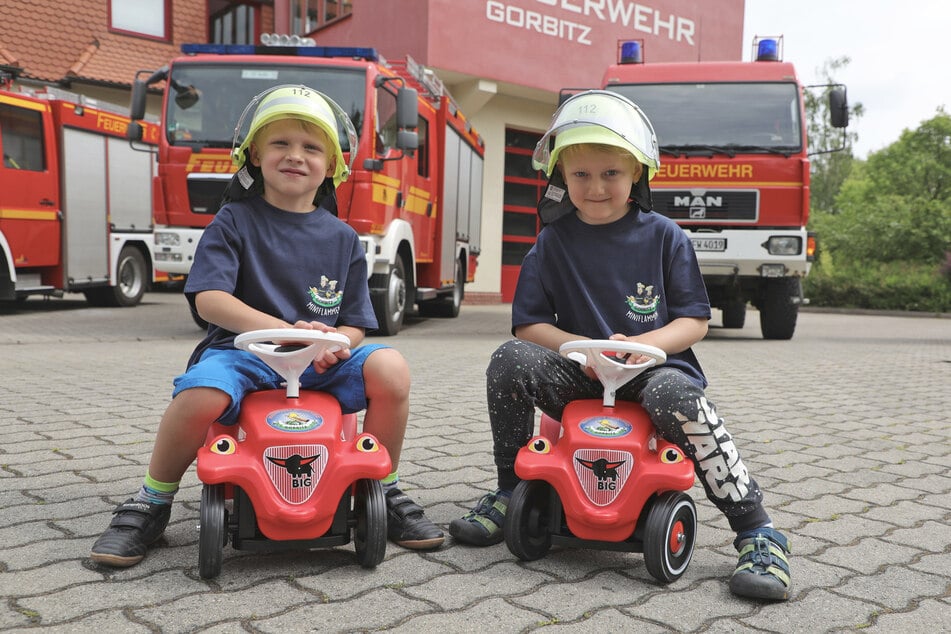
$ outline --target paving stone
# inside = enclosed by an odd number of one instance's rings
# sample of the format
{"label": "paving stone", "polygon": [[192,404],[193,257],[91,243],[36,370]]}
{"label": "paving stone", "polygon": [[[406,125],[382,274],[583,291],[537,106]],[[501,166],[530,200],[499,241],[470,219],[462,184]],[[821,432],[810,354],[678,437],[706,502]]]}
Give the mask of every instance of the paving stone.
{"label": "paving stone", "polygon": [[[504,544],[476,549],[448,540],[438,551],[420,553],[389,544],[383,563],[369,571],[356,564],[352,544],[310,551],[256,553],[224,547],[222,573],[211,581],[198,576],[198,529],[201,486],[192,467],[185,475],[164,537],[135,568],[113,569],[89,561],[89,547],[109,521],[111,509],[141,486],[158,421],[170,399],[171,383],[201,335],[188,318],[180,295],[150,292],[147,303],[133,311],[90,309],[83,302],[64,300],[37,312],[27,305],[2,316],[0,335],[0,420],[0,596],[0,630],[90,632],[374,631],[421,632],[493,631],[624,632],[701,631],[705,632],[950,631],[951,463],[951,390],[951,345],[947,319],[901,317],[801,312],[794,341],[763,341],[755,324],[735,332],[715,328],[695,349],[712,381],[708,393],[725,419],[751,472],[763,488],[770,517],[792,539],[792,597],[788,603],[763,604],[730,596],[727,582],[737,559],[728,523],[697,484],[689,491],[697,503],[699,526],[694,556],[682,579],[663,587],[647,573],[641,553],[555,548],[539,561],[519,562]],[[485,365],[496,346],[510,337],[508,306],[465,306],[458,320],[409,319],[398,337],[369,339],[398,347],[412,369],[411,415],[400,471],[403,485],[444,529],[496,483],[485,403]],[[61,381],[48,382],[48,368],[55,362]],[[35,388],[44,384],[44,404],[38,407]],[[452,346],[453,355],[433,353]]]}

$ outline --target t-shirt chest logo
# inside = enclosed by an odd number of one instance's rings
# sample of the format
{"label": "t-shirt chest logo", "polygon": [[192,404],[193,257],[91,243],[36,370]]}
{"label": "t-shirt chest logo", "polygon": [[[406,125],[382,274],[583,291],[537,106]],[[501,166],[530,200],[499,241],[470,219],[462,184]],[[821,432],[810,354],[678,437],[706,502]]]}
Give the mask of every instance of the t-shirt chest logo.
{"label": "t-shirt chest logo", "polygon": [[660,299],[659,295],[654,295],[654,286],[638,282],[636,286],[636,294],[626,296],[626,303],[630,310],[639,315],[651,315],[655,313]]}
{"label": "t-shirt chest logo", "polygon": [[308,288],[308,293],[312,301],[317,305],[323,308],[332,308],[337,306],[342,302],[343,290],[337,290],[338,281],[329,279],[322,275],[319,288],[312,286]]}

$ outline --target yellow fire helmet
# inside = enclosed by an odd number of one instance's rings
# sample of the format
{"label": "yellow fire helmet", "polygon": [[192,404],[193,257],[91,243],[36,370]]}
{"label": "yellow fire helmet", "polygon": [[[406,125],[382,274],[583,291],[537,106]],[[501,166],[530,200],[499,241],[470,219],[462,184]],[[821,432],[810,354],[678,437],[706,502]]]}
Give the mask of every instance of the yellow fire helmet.
{"label": "yellow fire helmet", "polygon": [[[348,178],[356,153],[357,137],[355,129],[347,113],[335,102],[323,93],[303,85],[280,85],[261,92],[251,100],[239,119],[235,129],[232,147],[232,160],[240,170],[248,158],[248,148],[258,131],[267,124],[282,118],[294,118],[314,124],[326,133],[334,145],[335,169],[332,176],[335,188]],[[246,135],[241,139],[242,128],[247,115],[253,110],[254,114]],[[343,158],[344,142],[350,154],[349,163]]]}
{"label": "yellow fire helmet", "polygon": [[[628,151],[641,163],[647,167],[648,180],[652,179],[660,167],[658,141],[652,125],[644,113],[634,102],[615,92],[600,90],[590,90],[573,95],[560,106],[553,116],[550,127],[538,143],[533,154],[533,167],[551,176],[562,149],[570,145],[593,143],[619,147]],[[552,136],[555,145],[550,149]]]}

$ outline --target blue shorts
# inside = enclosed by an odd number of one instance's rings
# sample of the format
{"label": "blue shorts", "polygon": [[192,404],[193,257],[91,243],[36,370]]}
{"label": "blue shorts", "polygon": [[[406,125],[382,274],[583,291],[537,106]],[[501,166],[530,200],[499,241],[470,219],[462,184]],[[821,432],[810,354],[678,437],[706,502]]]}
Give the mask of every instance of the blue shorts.
{"label": "blue shorts", "polygon": [[[241,401],[248,392],[281,388],[284,381],[282,377],[252,353],[235,349],[212,349],[205,350],[198,362],[193,365],[183,374],[174,379],[173,398],[184,390],[201,387],[213,388],[223,391],[231,397],[231,404],[217,421],[226,425],[236,424],[239,414]],[[367,405],[363,372],[363,366],[370,353],[387,346],[377,344],[367,344],[351,350],[351,358],[339,362],[319,375],[311,364],[301,376],[300,384],[302,389],[320,390],[333,395],[340,403],[343,413],[351,413],[363,410]]]}

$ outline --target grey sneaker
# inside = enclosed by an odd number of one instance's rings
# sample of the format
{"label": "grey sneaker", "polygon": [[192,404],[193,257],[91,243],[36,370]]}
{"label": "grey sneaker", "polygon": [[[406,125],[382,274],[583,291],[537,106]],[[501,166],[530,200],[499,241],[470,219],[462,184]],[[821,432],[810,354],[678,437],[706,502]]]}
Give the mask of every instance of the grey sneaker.
{"label": "grey sneaker", "polygon": [[138,502],[131,498],[114,509],[111,523],[94,544],[90,555],[93,561],[115,567],[128,567],[139,563],[145,556],[148,546],[152,545],[162,536],[170,518],[171,506]]}

